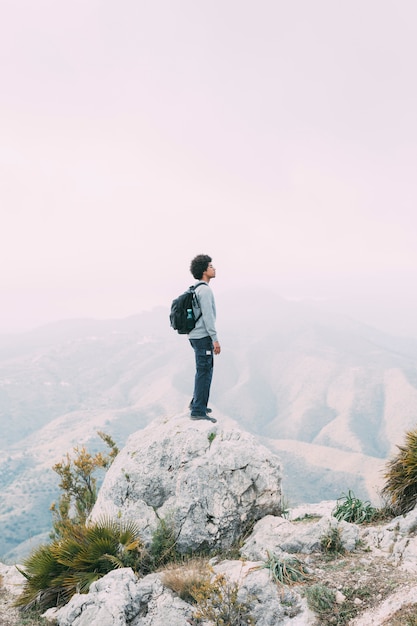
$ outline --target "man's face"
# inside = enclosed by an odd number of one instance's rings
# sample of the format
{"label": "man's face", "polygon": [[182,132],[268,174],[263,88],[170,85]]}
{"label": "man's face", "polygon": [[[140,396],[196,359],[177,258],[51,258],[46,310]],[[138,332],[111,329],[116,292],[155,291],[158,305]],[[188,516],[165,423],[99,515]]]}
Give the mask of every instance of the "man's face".
{"label": "man's face", "polygon": [[215,268],[212,263],[209,263],[209,264],[206,271],[207,277],[210,278],[210,279],[215,277],[216,276],[216,272]]}

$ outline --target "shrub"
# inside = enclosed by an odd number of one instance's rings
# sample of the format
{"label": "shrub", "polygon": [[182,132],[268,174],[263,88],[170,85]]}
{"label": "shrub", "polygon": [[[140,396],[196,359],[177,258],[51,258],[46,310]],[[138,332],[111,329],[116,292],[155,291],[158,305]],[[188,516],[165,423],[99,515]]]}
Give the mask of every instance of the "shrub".
{"label": "shrub", "polygon": [[164,585],[176,593],[183,600],[190,603],[195,603],[195,593],[200,587],[206,585],[210,580],[210,570],[206,561],[202,559],[192,559],[181,566],[172,566],[168,568],[163,572],[161,577]]}
{"label": "shrub", "polygon": [[333,516],[340,521],[344,521],[359,524],[366,522],[370,522],[376,518],[379,513],[378,509],[372,507],[369,501],[362,502],[358,497],[357,499],[351,490],[349,490],[347,495],[343,493],[342,497],[337,500],[336,506],[332,513]]}
{"label": "shrub", "polygon": [[54,540],[51,544],[39,546],[24,562],[21,572],[26,578],[22,594],[17,598],[16,605],[28,609],[35,607],[44,610],[52,606],[57,606],[67,603],[75,592],[87,593],[91,584],[112,570],[121,567],[131,567],[136,571],[140,570],[142,545],[139,536],[139,531],[135,524],[103,519],[89,526],[82,525],[74,526],[71,532],[67,532],[63,538]]}
{"label": "shrub", "polygon": [[306,566],[298,559],[294,557],[281,557],[268,551],[268,558],[262,567],[269,569],[272,577],[276,583],[286,584],[288,585],[307,580],[309,576]]}
{"label": "shrub", "polygon": [[388,461],[384,475],[386,482],[382,490],[382,495],[388,499],[392,508],[396,514],[404,514],[410,511],[416,506],[417,500],[417,429],[406,433],[404,446],[398,446],[399,452],[392,460]]}
{"label": "shrub", "polygon": [[321,584],[316,584],[307,588],[306,591],[307,602],[310,609],[316,613],[321,619],[326,618],[330,618],[333,614],[334,607],[336,602],[336,595],[334,591]]}
{"label": "shrub", "polygon": [[336,556],[340,554],[344,554],[345,550],[342,540],[341,536],[340,529],[336,527],[330,527],[327,533],[322,536],[320,542],[322,551],[328,554],[332,554]]}
{"label": "shrub", "polygon": [[93,457],[83,446],[81,449],[77,447],[73,450],[75,454],[74,459],[67,453],[63,461],[54,465],[53,469],[61,478],[59,486],[62,491],[58,504],[52,502],[51,509],[53,516],[53,531],[50,538],[54,539],[64,536],[67,532],[72,533],[74,526],[84,525],[96,501],[97,495],[97,480],[94,474],[98,469],[106,469],[110,466],[118,452],[118,448],[110,436],[98,430],[98,434],[111,450],[107,455],[99,452]]}
{"label": "shrub", "polygon": [[158,524],[152,536],[152,539],[148,554],[149,563],[148,566],[149,570],[154,570],[164,566],[168,563],[177,561],[180,557],[180,556],[176,549],[177,537],[172,523],[169,519],[158,519]]}
{"label": "shrub", "polygon": [[249,603],[245,602],[239,601],[238,596],[239,588],[237,583],[233,583],[227,579],[224,575],[217,575],[212,581],[208,580],[201,582],[191,590],[191,592],[196,602],[196,610],[193,617],[198,620],[203,620],[211,622],[216,626],[235,626],[254,625],[255,623],[251,615]]}

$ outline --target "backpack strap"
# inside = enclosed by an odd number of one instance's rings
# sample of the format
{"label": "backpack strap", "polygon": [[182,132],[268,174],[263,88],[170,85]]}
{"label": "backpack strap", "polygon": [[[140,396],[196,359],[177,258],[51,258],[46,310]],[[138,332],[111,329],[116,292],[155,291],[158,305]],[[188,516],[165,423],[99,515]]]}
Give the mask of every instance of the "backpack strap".
{"label": "backpack strap", "polygon": [[200,315],[197,316],[195,321],[198,321],[202,315],[201,308],[199,304],[197,295],[195,292],[196,288],[201,285],[207,285],[209,284],[204,281],[200,281],[195,285],[191,286],[190,289],[193,293],[193,299],[195,299],[198,307],[200,310]]}

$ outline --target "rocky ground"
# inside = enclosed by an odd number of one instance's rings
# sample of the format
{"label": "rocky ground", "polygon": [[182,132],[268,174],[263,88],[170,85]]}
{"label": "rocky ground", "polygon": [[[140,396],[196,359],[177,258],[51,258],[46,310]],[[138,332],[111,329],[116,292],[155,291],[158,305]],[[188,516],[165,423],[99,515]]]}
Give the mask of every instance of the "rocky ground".
{"label": "rocky ground", "polygon": [[[395,601],[399,608],[404,606],[405,602],[415,603],[410,613],[415,616],[414,620],[410,625],[417,624],[417,576],[400,570],[383,557],[369,556],[366,551],[359,550],[347,555],[340,555],[335,558],[317,554],[311,556],[308,560],[314,571],[313,578],[308,584],[319,584],[331,589],[335,589],[339,591],[338,598],[337,611],[326,611],[324,606],[322,612],[318,613],[318,623],[323,625],[338,624],[349,624],[357,626],[408,626],[405,616],[406,610],[398,612],[393,607],[392,599],[396,596]],[[391,602],[385,602],[389,597]]]}
{"label": "rocky ground", "polygon": [[[329,555],[317,553],[304,557],[296,555],[307,563],[312,572],[311,579],[299,586],[299,591],[313,585],[320,585],[338,591],[338,607],[328,610],[322,605],[317,613],[317,624],[322,626],[339,625],[364,626],[417,626],[417,575],[402,570],[394,566],[385,556],[378,557],[368,552],[366,548],[359,548],[354,553],[338,555]],[[13,607],[13,602],[16,596],[16,589],[10,590],[10,586],[2,584],[0,591],[0,626],[38,626],[46,624],[45,620],[34,615],[23,614]]]}
{"label": "rocky ground", "polygon": [[0,591],[0,624],[3,626],[14,626],[21,623],[20,617],[17,609],[12,607],[13,596],[2,588]]}
{"label": "rocky ground", "polygon": [[1,565],[0,582],[0,626],[40,626],[46,623],[44,619],[34,614],[23,613],[13,606],[19,591],[22,578],[15,568]]}

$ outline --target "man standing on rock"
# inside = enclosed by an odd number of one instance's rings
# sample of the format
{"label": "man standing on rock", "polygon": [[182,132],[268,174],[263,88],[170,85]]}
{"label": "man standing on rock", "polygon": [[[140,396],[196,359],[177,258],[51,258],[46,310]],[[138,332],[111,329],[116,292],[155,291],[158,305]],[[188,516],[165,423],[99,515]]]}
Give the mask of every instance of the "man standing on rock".
{"label": "man standing on rock", "polygon": [[195,327],[188,335],[190,343],[195,352],[196,370],[193,399],[190,404],[191,414],[191,420],[208,420],[212,422],[218,421],[209,415],[212,409],[207,408],[213,372],[213,354],[220,355],[221,349],[218,339],[215,326],[216,320],[216,310],[214,296],[209,284],[211,279],[216,277],[216,271],[212,263],[212,258],[207,255],[200,254],[193,259],[190,266],[190,270],[195,279],[199,281],[195,290],[199,308],[195,310],[196,317],[200,316],[197,320]]}

